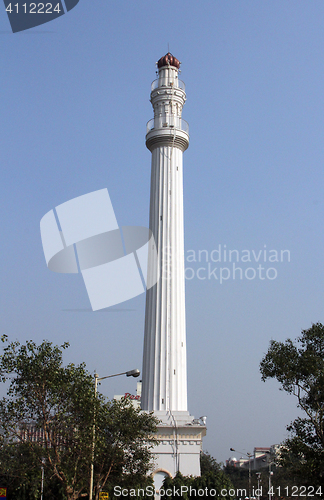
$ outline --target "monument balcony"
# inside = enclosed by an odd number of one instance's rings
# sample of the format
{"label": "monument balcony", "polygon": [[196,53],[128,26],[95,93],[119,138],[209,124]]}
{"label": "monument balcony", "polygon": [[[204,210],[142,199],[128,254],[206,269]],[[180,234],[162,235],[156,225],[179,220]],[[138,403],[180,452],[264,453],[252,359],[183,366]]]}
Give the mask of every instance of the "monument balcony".
{"label": "monument balcony", "polygon": [[189,126],[187,122],[181,118],[173,115],[168,115],[166,116],[159,116],[152,119],[147,123],[146,144],[147,148],[151,151],[157,147],[169,146],[178,148],[185,152],[189,145]]}
{"label": "monument balcony", "polygon": [[157,117],[152,119],[147,122],[146,131],[147,134],[154,130],[158,130],[173,129],[180,130],[184,132],[189,135],[189,124],[185,120],[181,118],[176,116],[171,115],[166,117]]}
{"label": "monument balcony", "polygon": [[163,88],[167,87],[172,88],[179,88],[184,91],[185,91],[185,85],[183,81],[177,78],[166,78],[162,77],[153,81],[151,85],[151,91],[152,91],[158,88]]}

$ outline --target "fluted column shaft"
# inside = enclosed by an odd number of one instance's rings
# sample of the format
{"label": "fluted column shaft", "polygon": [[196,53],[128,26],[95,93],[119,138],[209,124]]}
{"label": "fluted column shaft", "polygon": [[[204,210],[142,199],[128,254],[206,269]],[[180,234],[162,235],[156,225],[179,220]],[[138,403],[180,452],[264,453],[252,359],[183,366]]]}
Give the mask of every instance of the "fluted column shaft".
{"label": "fluted column shaft", "polygon": [[188,133],[181,130],[181,117],[182,107],[185,101],[185,91],[177,86],[177,69],[168,67],[160,69],[158,87],[151,92],[151,100],[154,111],[154,127],[146,136],[147,147],[152,151],[150,211],[150,228],[154,235],[158,256],[157,272],[160,278],[156,285],[147,291],[146,300],[143,369],[142,409],[152,411],[187,411],[186,327],[185,320],[184,234],[183,211],[183,151],[188,147],[189,141]]}

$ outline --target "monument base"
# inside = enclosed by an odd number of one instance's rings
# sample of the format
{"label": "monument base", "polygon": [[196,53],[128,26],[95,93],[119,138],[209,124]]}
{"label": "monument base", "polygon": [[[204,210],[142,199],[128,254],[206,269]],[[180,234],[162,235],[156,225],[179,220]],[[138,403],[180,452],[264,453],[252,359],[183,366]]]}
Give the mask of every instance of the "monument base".
{"label": "monument base", "polygon": [[178,412],[164,411],[155,411],[154,414],[160,421],[156,435],[159,444],[153,448],[152,453],[155,460],[155,468],[153,472],[154,485],[156,490],[160,489],[166,476],[174,477],[178,471],[185,476],[200,476],[200,453],[202,450],[202,439],[206,434],[206,426],[205,417],[196,419],[187,412],[183,411]]}

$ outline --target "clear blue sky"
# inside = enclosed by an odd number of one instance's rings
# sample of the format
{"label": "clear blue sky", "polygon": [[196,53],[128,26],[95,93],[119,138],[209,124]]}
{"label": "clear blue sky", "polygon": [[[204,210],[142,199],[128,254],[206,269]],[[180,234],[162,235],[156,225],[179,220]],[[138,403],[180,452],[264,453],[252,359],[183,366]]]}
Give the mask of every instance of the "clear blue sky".
{"label": "clear blue sky", "polygon": [[[65,357],[66,361],[85,362],[92,373],[95,369],[102,376],[142,366],[145,295],[106,311],[92,313],[81,276],[54,274],[46,268],[39,232],[39,221],[45,213],[59,204],[86,193],[107,187],[120,225],[148,225],[150,153],[145,147],[145,124],[153,116],[149,98],[151,81],[155,79],[155,62],[169,50],[183,63],[181,77],[186,83],[187,101],[182,115],[190,124],[190,145],[184,156],[185,249],[210,252],[219,248],[242,250],[290,250],[290,262],[264,262],[238,263],[242,268],[275,267],[277,279],[229,279],[221,284],[215,278],[200,280],[196,277],[186,282],[189,411],[196,417],[207,415],[208,432],[203,445],[218,461],[230,457],[230,446],[245,452],[282,441],[286,435],[285,426],[298,415],[294,399],[279,391],[276,382],[261,383],[258,366],[272,339],[294,338],[316,321],[324,322],[323,215],[324,139],[324,5],[322,1],[250,0],[175,1],[81,0],[75,8],[57,20],[26,32],[12,34],[4,8],[0,12],[0,41],[2,58],[0,84],[1,130],[1,331],[11,339],[60,342],[69,341],[71,346]],[[135,391],[136,381],[121,377],[102,382],[101,390],[108,396]],[[195,271],[208,263],[186,263]],[[228,263],[212,263],[212,268],[227,267]]]}

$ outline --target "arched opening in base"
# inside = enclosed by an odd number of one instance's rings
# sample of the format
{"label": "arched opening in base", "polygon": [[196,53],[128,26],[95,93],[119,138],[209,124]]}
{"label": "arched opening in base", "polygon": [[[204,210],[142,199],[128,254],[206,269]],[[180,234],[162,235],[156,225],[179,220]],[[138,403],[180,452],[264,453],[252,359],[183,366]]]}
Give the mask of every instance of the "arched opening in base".
{"label": "arched opening in base", "polygon": [[163,484],[165,478],[168,477],[172,478],[172,474],[168,471],[160,468],[161,469],[156,469],[153,473],[153,478],[155,491],[159,491],[161,488]]}

